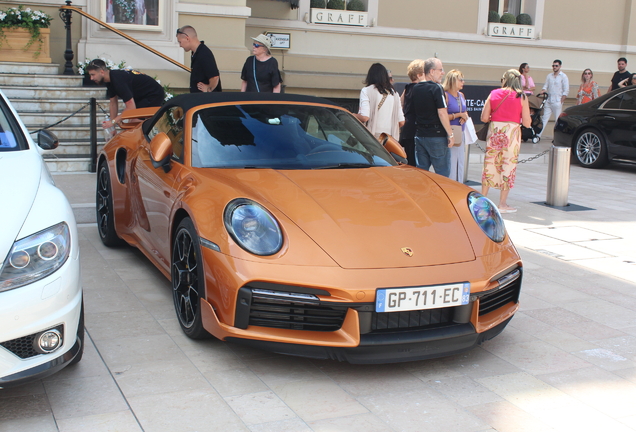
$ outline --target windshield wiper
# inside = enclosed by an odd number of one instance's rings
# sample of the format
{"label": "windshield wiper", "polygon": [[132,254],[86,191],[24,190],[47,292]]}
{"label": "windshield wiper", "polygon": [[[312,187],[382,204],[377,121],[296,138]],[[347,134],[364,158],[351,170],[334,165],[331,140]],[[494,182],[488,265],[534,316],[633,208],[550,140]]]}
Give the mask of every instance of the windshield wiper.
{"label": "windshield wiper", "polygon": [[336,165],[323,166],[321,167],[317,167],[314,169],[333,169],[354,168],[366,168],[370,167],[375,166],[367,163],[340,163]]}

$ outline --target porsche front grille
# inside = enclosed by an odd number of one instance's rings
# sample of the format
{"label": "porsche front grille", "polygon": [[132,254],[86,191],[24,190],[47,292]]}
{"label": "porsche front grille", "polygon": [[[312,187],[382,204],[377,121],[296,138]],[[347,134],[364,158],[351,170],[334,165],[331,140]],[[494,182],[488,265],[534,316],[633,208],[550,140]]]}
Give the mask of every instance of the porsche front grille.
{"label": "porsche front grille", "polygon": [[347,307],[341,306],[333,307],[323,304],[314,296],[297,293],[267,292],[263,290],[242,288],[239,293],[239,298],[237,304],[237,315],[235,319],[235,327],[244,328],[248,325],[296,330],[322,331],[327,332],[339,330],[341,327],[347,312]]}
{"label": "porsche front grille", "polygon": [[511,302],[518,303],[521,284],[521,279],[519,278],[513,283],[501,289],[497,290],[490,294],[487,294],[481,297],[479,303],[479,316],[482,316],[506,305]]}

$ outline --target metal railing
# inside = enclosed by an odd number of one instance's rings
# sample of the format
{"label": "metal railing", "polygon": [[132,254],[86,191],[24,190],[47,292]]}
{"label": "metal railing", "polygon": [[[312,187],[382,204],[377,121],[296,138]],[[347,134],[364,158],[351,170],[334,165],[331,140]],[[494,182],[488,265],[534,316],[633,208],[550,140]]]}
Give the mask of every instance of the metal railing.
{"label": "metal railing", "polygon": [[144,49],[156,55],[178,67],[190,73],[190,68],[169,57],[121,31],[102,21],[82,10],[73,6],[71,0],[66,0],[66,5],[60,7],[60,17],[65,24],[66,34],[66,49],[64,55],[65,61],[65,67],[63,75],[74,75],[73,66],[72,62],[74,55],[72,48],[71,27],[71,20],[72,12],[75,12],[96,23],[110,31],[130,41]]}

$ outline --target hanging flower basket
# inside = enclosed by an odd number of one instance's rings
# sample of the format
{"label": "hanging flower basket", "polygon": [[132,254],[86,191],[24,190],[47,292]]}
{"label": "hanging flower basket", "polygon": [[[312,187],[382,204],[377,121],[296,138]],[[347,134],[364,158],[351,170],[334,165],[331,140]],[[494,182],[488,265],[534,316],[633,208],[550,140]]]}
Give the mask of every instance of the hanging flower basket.
{"label": "hanging flower basket", "polygon": [[51,63],[50,52],[50,31],[49,27],[52,17],[40,11],[34,11],[29,8],[25,9],[20,5],[19,7],[0,11],[0,61],[25,62]]}

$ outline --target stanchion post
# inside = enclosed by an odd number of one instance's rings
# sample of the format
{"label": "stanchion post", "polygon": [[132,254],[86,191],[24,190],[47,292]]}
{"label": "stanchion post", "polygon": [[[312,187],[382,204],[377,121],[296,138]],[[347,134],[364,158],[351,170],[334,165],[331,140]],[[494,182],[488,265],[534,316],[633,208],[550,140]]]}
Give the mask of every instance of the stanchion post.
{"label": "stanchion post", "polygon": [[89,172],[94,173],[96,172],[97,144],[97,105],[96,98],[90,98],[90,157]]}
{"label": "stanchion post", "polygon": [[[65,68],[62,75],[74,75],[73,66],[72,62],[74,55],[72,48],[71,33],[71,24],[72,10],[60,10],[59,15],[62,21],[64,22],[66,31],[66,49],[64,53],[65,64]],[[66,0],[66,6],[72,6],[72,0]]]}
{"label": "stanchion post", "polygon": [[462,183],[464,184],[467,182],[468,178],[468,171],[470,159],[470,155],[471,145],[465,143],[465,152],[463,179]]}
{"label": "stanchion post", "polygon": [[571,149],[568,147],[558,147],[553,145],[550,151],[546,200],[546,204],[550,206],[560,207],[564,207],[568,205],[569,180],[570,172],[570,159]]}

